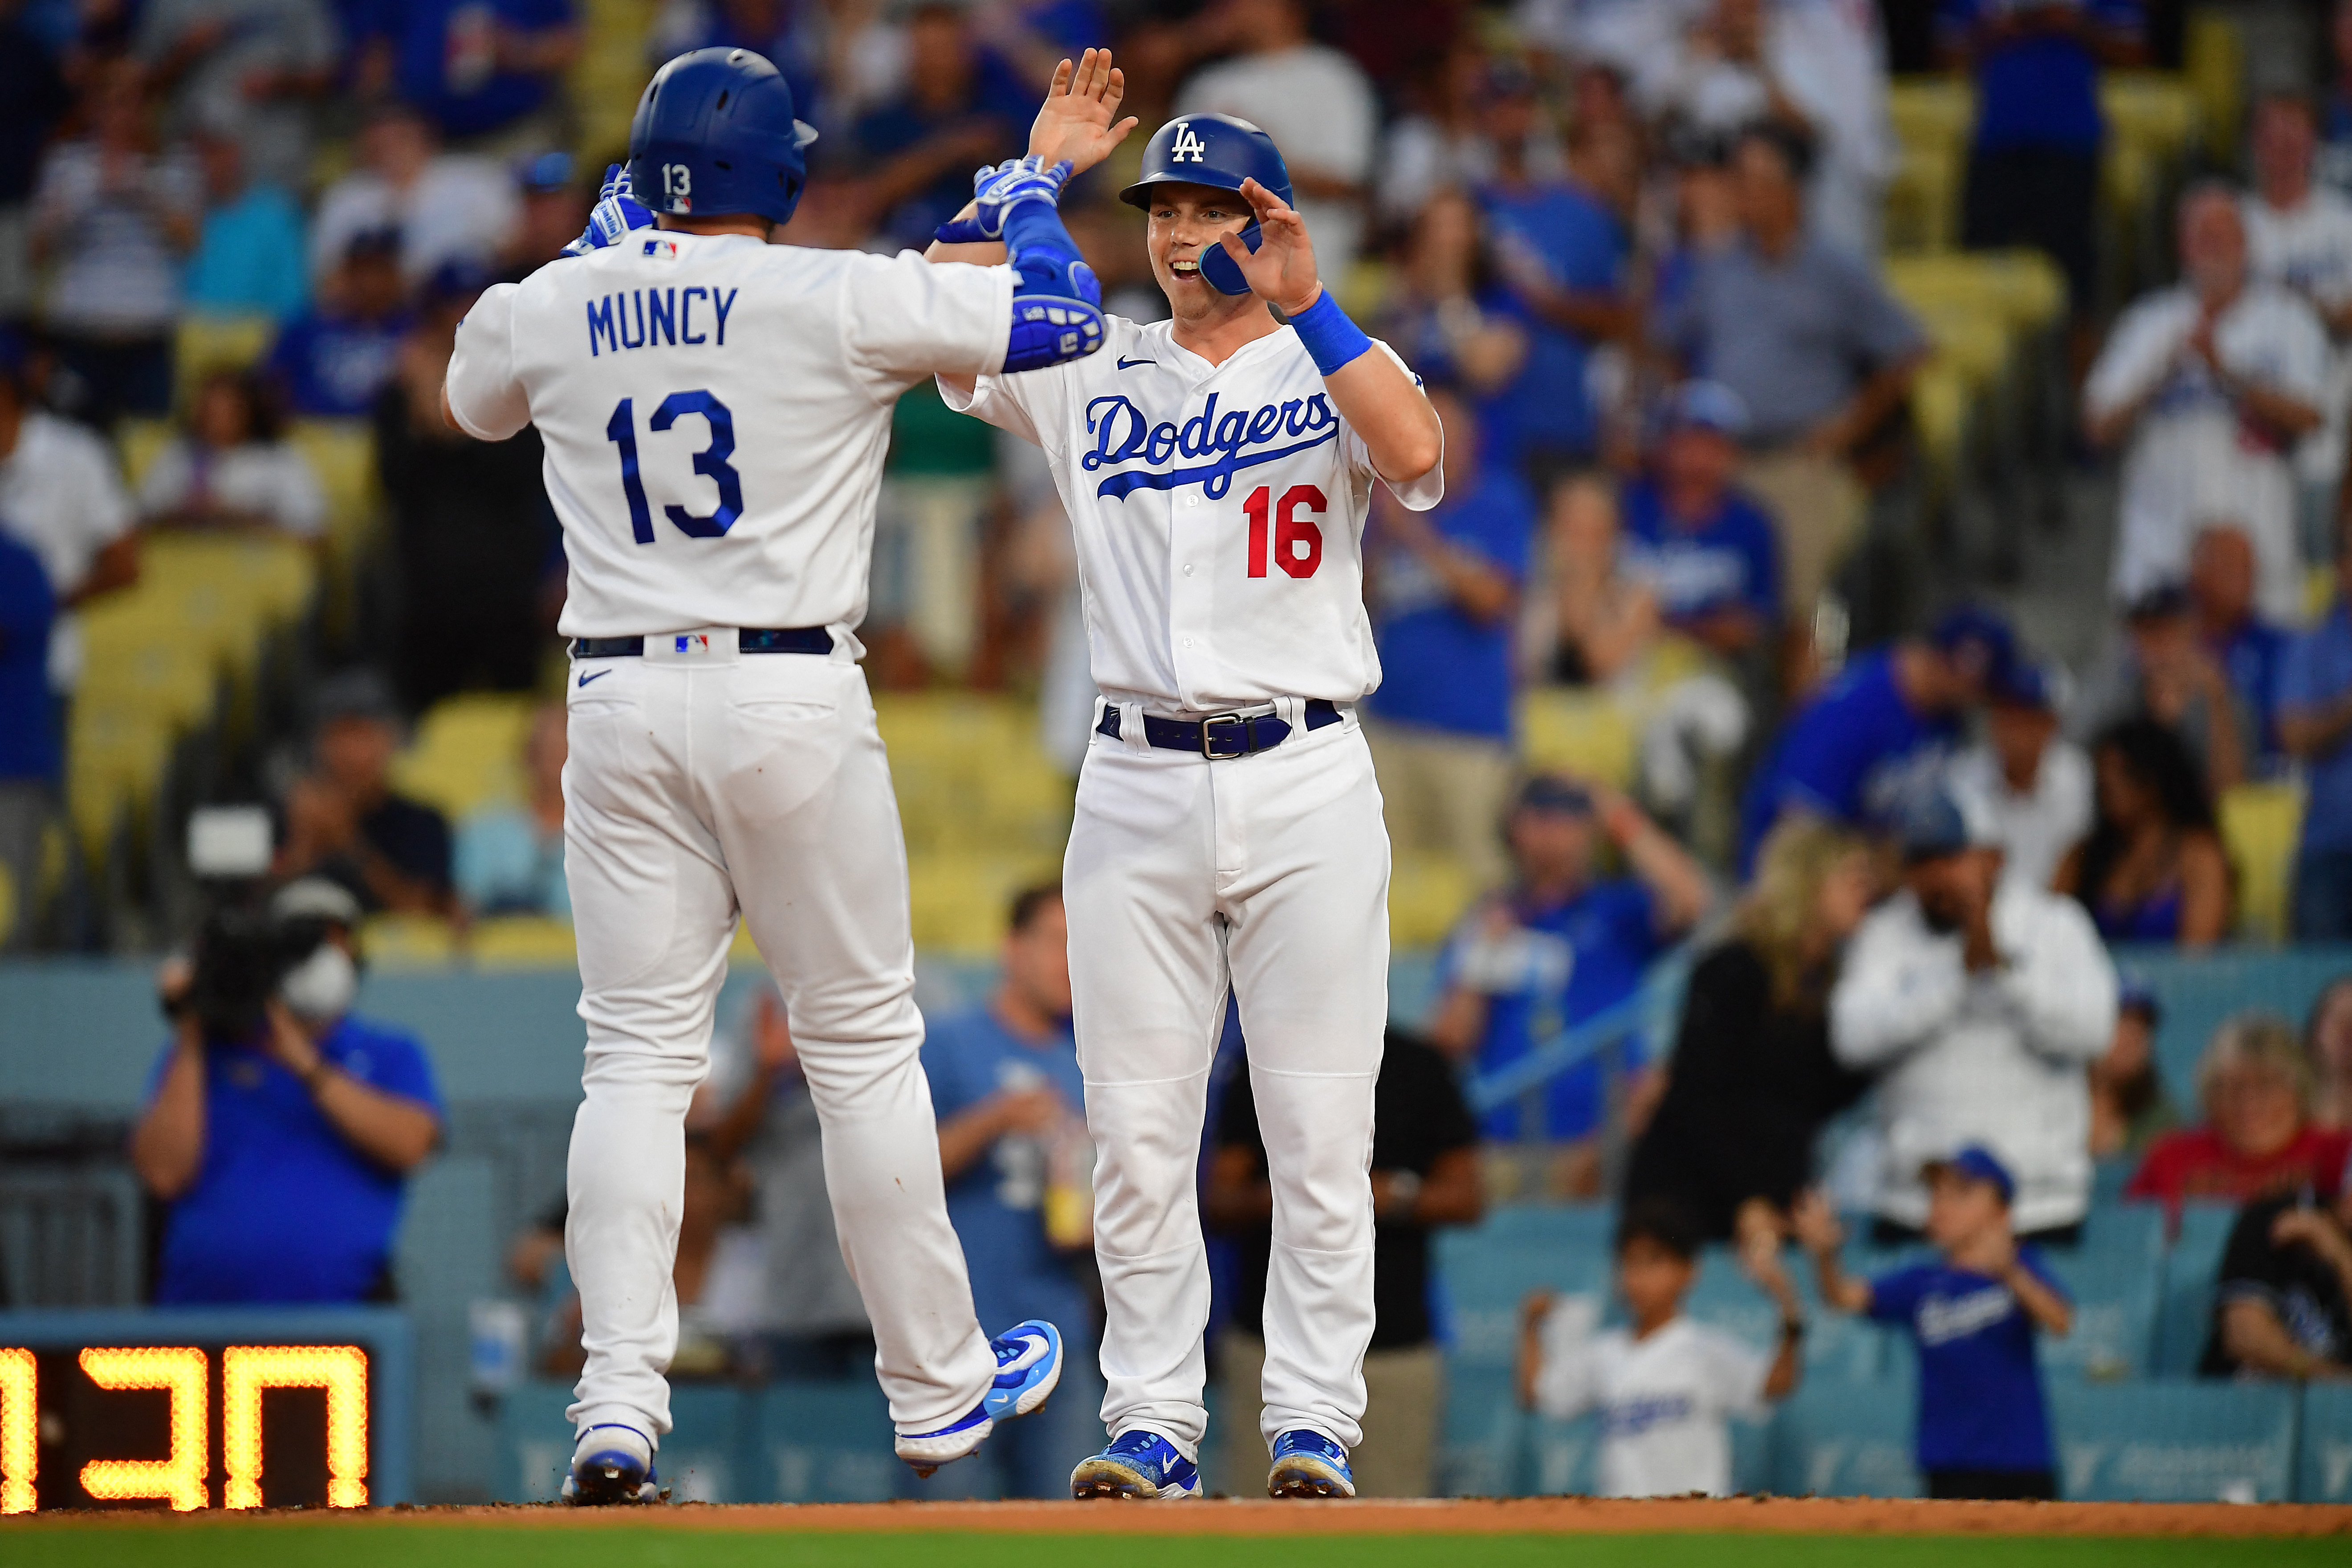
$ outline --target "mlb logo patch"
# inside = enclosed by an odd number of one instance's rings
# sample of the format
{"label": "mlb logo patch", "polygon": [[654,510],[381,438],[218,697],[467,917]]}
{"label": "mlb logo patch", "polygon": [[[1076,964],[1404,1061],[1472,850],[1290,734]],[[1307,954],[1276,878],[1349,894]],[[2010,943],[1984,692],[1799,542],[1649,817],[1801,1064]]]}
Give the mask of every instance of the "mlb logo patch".
{"label": "mlb logo patch", "polygon": [[642,253],[645,257],[671,260],[677,259],[678,252],[676,240],[664,238],[648,238],[644,242]]}
{"label": "mlb logo patch", "polygon": [[709,652],[710,639],[707,634],[681,634],[676,636],[674,652],[682,655],[686,655]]}

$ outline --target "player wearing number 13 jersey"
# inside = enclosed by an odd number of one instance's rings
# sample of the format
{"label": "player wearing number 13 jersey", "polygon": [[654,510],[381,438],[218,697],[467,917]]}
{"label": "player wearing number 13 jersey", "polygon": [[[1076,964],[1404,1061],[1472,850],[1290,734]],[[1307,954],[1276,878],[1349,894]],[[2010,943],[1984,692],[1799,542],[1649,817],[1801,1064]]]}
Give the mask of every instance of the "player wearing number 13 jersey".
{"label": "player wearing number 13 jersey", "polygon": [[[1209,1279],[1193,1193],[1210,1069],[1230,993],[1237,997],[1267,1155],[1273,1226],[1261,1422],[1274,1496],[1353,1495],[1346,1451],[1360,1438],[1362,1363],[1373,1325],[1373,1199],[1367,1173],[1387,997],[1389,850],[1373,770],[1354,708],[1381,678],[1362,598],[1360,536],[1375,481],[1417,510],[1442,499],[1437,417],[1402,362],[1357,330],[1321,289],[1278,151],[1254,125],[1203,114],[1171,122],[1152,139],[1127,199],[1149,213],[1148,250],[1174,320],[1149,327],[1111,317],[1101,353],[1031,376],[940,377],[949,402],[1042,447],[1075,531],[1093,672],[1101,692],[1065,865],[1076,1033],[1096,1147],[1096,1246],[1106,1301],[1104,1422],[1112,1441],[1073,1474],[1076,1496],[1197,1496]],[[949,225],[932,258],[965,257],[963,226]]]}

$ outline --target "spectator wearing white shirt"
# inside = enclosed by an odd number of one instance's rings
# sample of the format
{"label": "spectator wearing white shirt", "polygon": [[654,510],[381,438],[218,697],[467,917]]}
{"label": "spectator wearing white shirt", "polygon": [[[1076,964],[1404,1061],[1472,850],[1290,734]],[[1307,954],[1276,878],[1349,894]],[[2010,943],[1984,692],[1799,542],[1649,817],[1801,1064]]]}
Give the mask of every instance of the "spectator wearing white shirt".
{"label": "spectator wearing white shirt", "polygon": [[84,653],[72,608],[135,583],[139,571],[133,510],[117,472],[113,454],[103,440],[84,426],[42,411],[27,395],[22,342],[16,334],[0,328],[0,528],[39,556],[59,610],[51,632],[47,670],[51,690],[60,698],[68,697],[81,672]]}
{"label": "spectator wearing white shirt", "polygon": [[131,48],[156,88],[168,95],[169,129],[179,136],[205,130],[231,135],[243,148],[246,166],[257,182],[299,191],[308,180],[315,108],[332,84],[341,52],[333,8],[319,0],[152,0],[141,8]]}
{"label": "spectator wearing white shirt", "polygon": [[1953,760],[1946,780],[1965,815],[1986,825],[1990,837],[2004,851],[2003,873],[2047,889],[2068,851],[2090,831],[2094,816],[2091,759],[2080,745],[2062,736],[2052,677],[2031,664],[2019,662],[1988,689],[1984,738]]}
{"label": "spectator wearing white shirt", "polygon": [[1297,197],[1296,207],[1309,227],[1322,277],[1342,288],[1361,244],[1379,131],[1377,100],[1365,73],[1345,53],[1311,40],[1307,10],[1301,0],[1222,0],[1206,25],[1237,50],[1234,55],[1198,72],[1177,93],[1176,114],[1225,112],[1250,121],[1265,132],[1280,149]]}
{"label": "spectator wearing white shirt", "polygon": [[2102,447],[2124,442],[2119,525],[2110,590],[2126,604],[2186,577],[2194,533],[2207,518],[2228,517],[2244,527],[2259,559],[2257,604],[2263,616],[2281,626],[2301,624],[2294,479],[2287,458],[2296,443],[2319,427],[2329,367],[2329,344],[2320,320],[2296,294],[2250,276],[2245,229],[2236,193],[2211,182],[2189,190],[2178,209],[2182,282],[2143,297],[2123,313],[2084,385],[2085,426],[2092,440]]}
{"label": "spectator wearing white shirt", "polygon": [[310,237],[312,276],[323,282],[336,270],[355,235],[388,227],[400,230],[403,272],[414,286],[451,260],[466,259],[488,268],[496,262],[520,217],[520,197],[509,171],[489,158],[440,152],[432,125],[413,109],[394,103],[379,110],[358,137],[358,167],[329,186],[320,203]]}
{"label": "spectator wearing white shirt", "polygon": [[319,540],[324,529],[326,506],[319,479],[299,449],[280,438],[275,398],[268,384],[256,373],[216,372],[204,379],[192,400],[187,433],[160,453],[139,486],[140,510],[150,526],[272,531],[304,540]]}

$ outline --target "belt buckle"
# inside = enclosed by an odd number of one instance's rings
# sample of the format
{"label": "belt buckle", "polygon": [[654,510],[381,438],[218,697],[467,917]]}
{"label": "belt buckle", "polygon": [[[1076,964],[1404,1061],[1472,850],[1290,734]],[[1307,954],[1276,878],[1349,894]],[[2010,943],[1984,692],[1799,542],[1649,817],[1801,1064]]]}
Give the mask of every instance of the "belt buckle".
{"label": "belt buckle", "polygon": [[[1200,722],[1200,749],[1205,761],[1231,760],[1250,754],[1254,737],[1249,727],[1249,720],[1238,712],[1226,712],[1206,716]],[[1229,723],[1237,729],[1239,738],[1237,750],[1230,753],[1221,753],[1215,749],[1214,726]]]}

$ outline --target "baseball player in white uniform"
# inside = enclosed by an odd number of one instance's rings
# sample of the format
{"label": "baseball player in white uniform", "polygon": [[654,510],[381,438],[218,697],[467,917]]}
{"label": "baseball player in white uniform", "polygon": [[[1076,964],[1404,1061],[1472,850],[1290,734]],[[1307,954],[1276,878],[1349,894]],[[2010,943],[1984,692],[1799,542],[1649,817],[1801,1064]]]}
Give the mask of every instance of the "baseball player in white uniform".
{"label": "baseball player in white uniform", "polygon": [[[1192,115],[1159,131],[1125,199],[1148,210],[1150,258],[1174,319],[1147,326],[1111,317],[1101,353],[1030,376],[940,374],[948,401],[1042,447],[1075,529],[1098,709],[1065,865],[1076,1026],[1097,1161],[1096,1240],[1108,1317],[1102,1350],[1108,1446],[1073,1474],[1076,1496],[1196,1497],[1210,1284],[1194,1195],[1210,1066],[1230,991],[1238,994],[1275,1194],[1263,1415],[1273,1495],[1353,1495],[1346,1449],[1360,1438],[1363,1358],[1372,1327],[1373,1220],[1368,1166],[1387,999],[1389,851],[1377,783],[1353,706],[1381,678],[1361,595],[1360,534],[1375,479],[1418,510],[1442,498],[1440,423],[1410,371],[1351,324],[1322,287],[1278,151],[1257,128],[1223,115]],[[1082,71],[1065,116],[1039,115],[1029,160],[1098,161],[1131,122],[1115,123],[1119,83],[1106,57]],[[929,254],[938,261],[992,258],[952,223]]]}
{"label": "baseball player in white uniform", "polygon": [[1097,292],[1054,210],[1065,169],[1016,169],[982,194],[1013,265],[957,268],[770,244],[800,194],[806,130],[775,67],[750,51],[710,48],[678,58],[657,73],[636,110],[627,174],[613,180],[575,255],[484,294],[461,324],[444,397],[453,423],[490,441],[536,424],[571,565],[562,631],[573,641],[565,830],[587,1036],[584,1089],[568,1161],[567,1259],[581,1293],[586,1363],[570,1415],[581,1434],[565,1494],[585,1503],[656,1496],[653,1449],[670,1424],[665,1372],[677,1335],[672,1272],[683,1179],[683,1117],[706,1068],[714,1006],[739,911],[780,984],[824,1133],[825,1175],[843,1251],[871,1319],[900,1456],[922,1472],[971,1452],[999,1418],[1035,1409],[1059,1376],[1060,1339],[1050,1324],[1025,1323],[993,1342],[975,1321],[963,1257],[946,1214],[913,981],[907,866],[890,779],[852,630],[864,614],[877,492],[895,398],[923,375],[1015,372],[1087,353],[1102,341]]}

